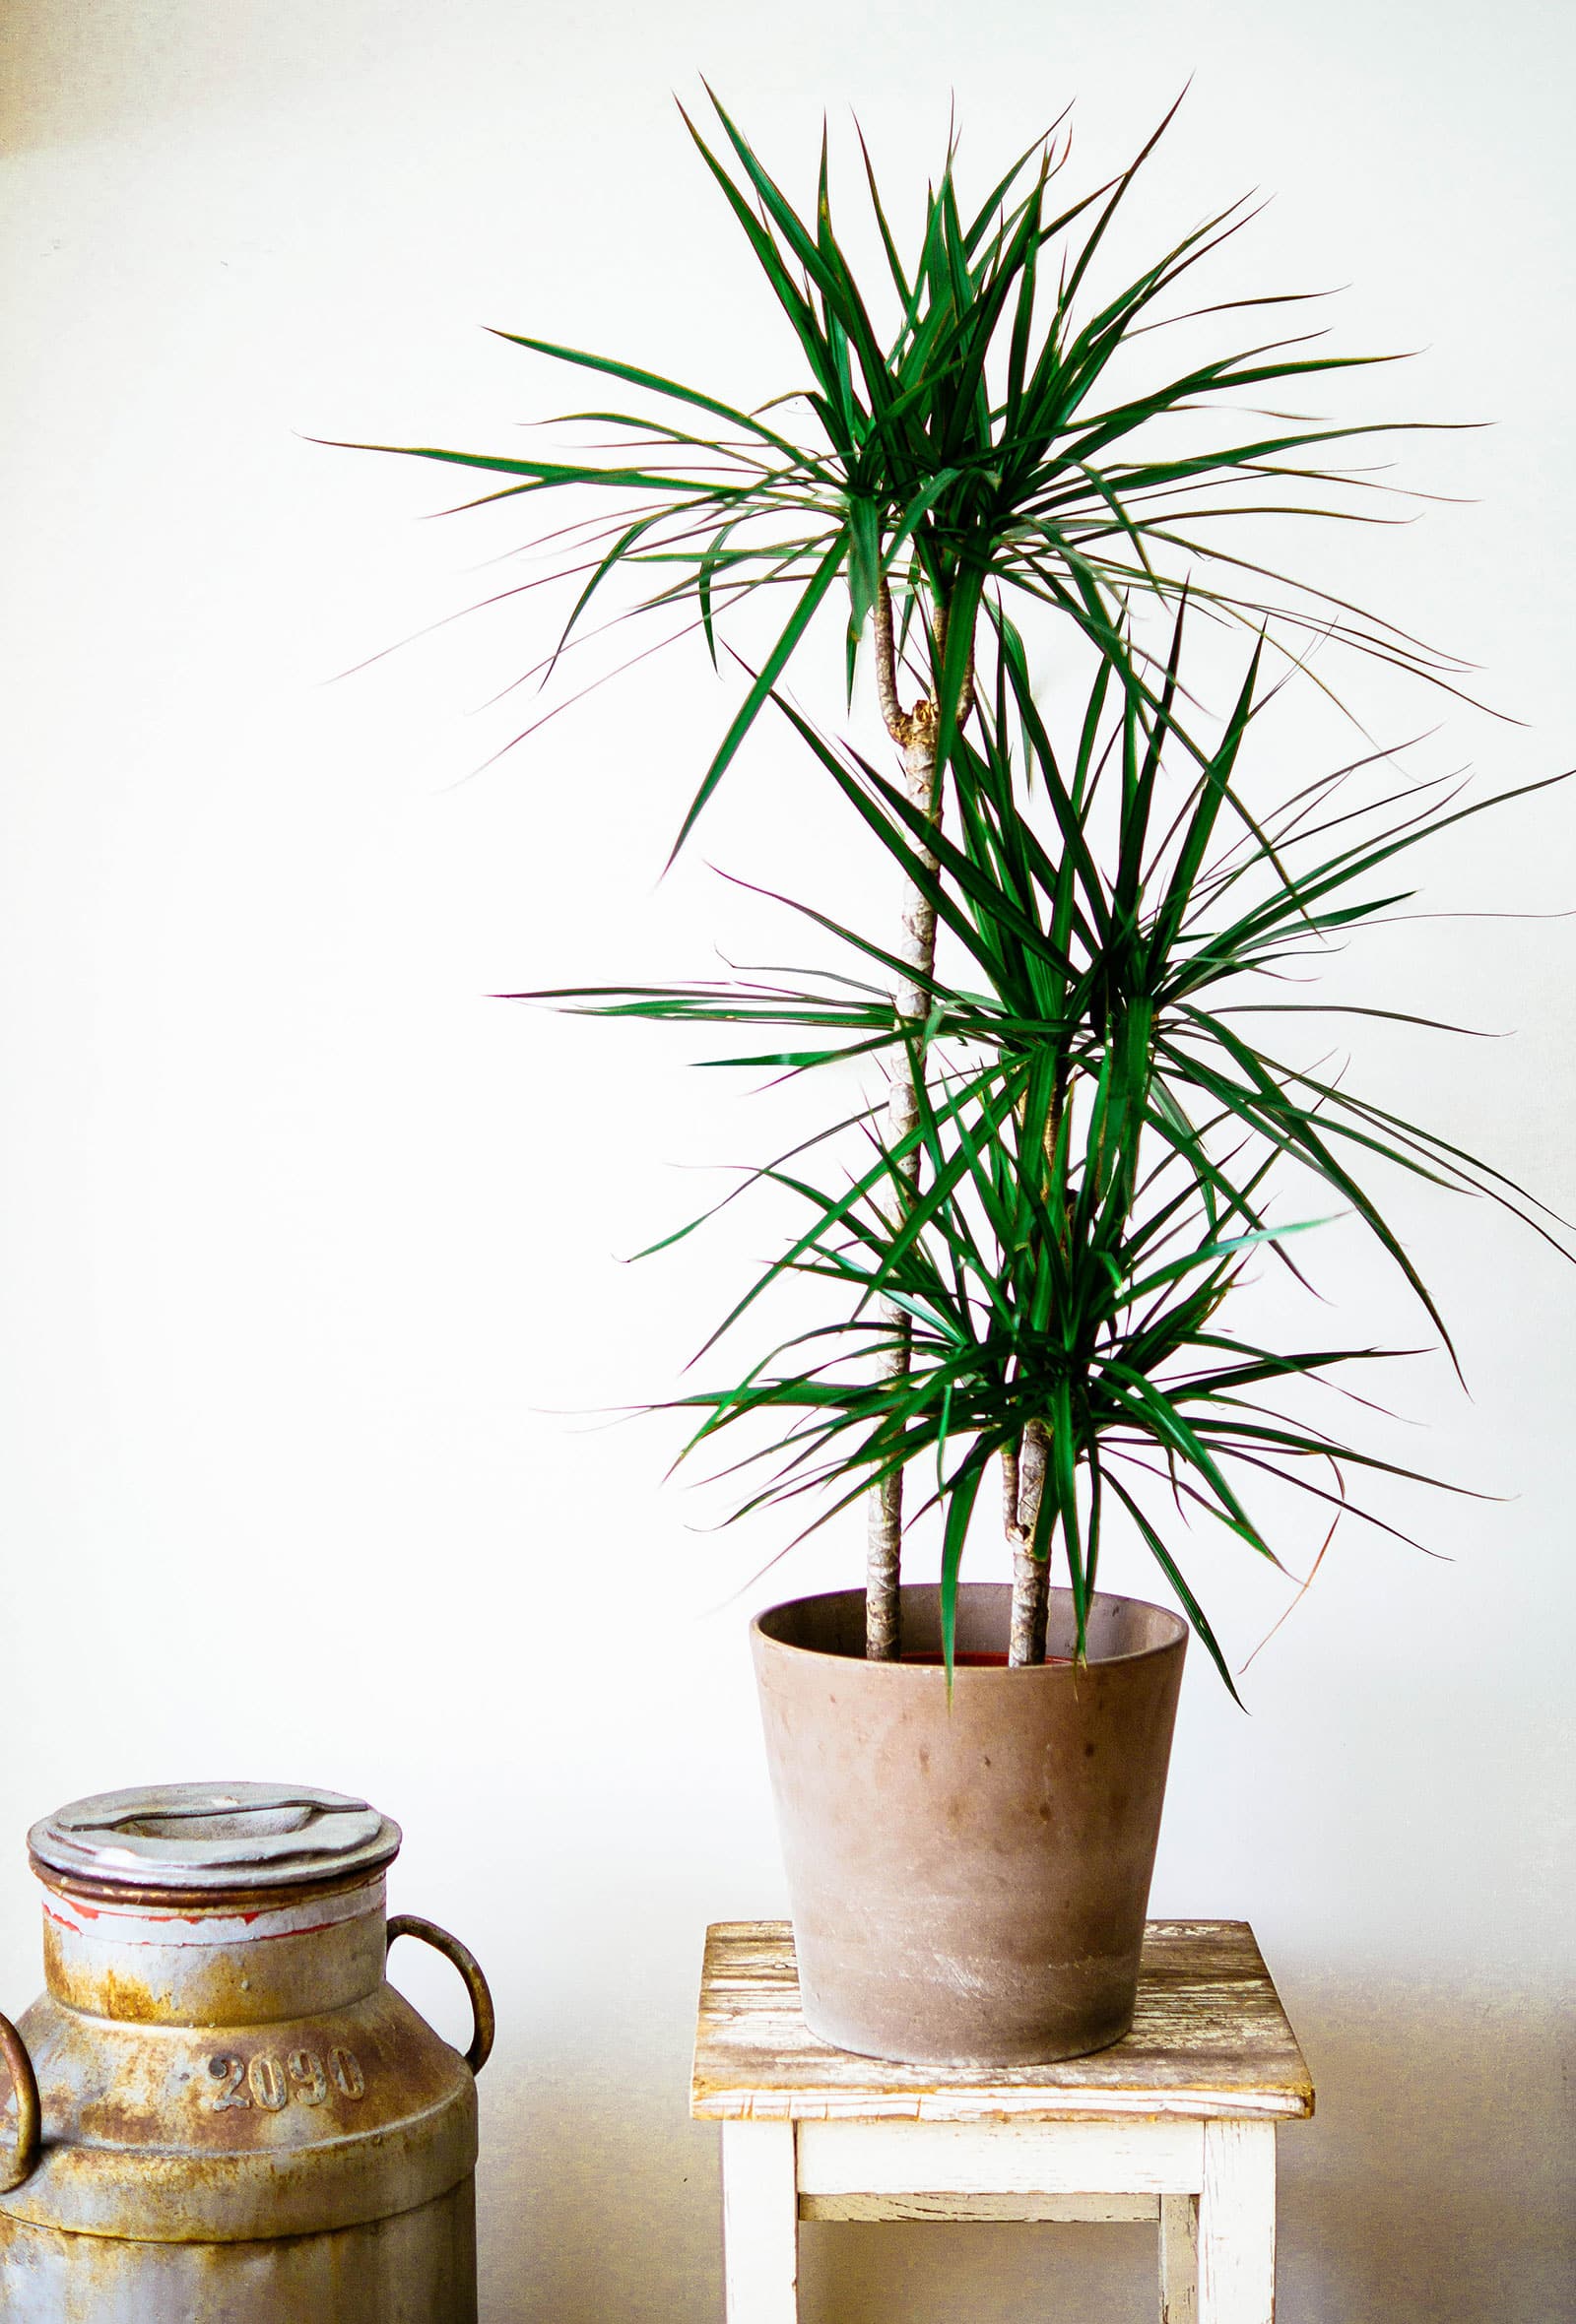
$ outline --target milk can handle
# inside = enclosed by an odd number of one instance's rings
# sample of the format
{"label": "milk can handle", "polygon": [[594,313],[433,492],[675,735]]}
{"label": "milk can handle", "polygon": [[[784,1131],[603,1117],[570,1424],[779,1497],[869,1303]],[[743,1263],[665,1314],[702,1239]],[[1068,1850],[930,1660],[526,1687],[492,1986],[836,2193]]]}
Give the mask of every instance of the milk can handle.
{"label": "milk can handle", "polygon": [[13,2191],[31,2175],[38,2163],[41,2139],[41,2115],[38,2090],[32,2062],[20,2035],[8,2020],[0,2015],[0,2056],[4,2057],[17,2097],[17,2132],[14,2150],[8,2163],[0,2163],[0,2193]]}
{"label": "milk can handle", "polygon": [[452,1964],[465,1981],[473,2009],[474,2035],[464,2060],[473,2075],[479,2075],[492,2052],[495,2034],[495,2016],[488,1981],[475,1958],[461,1942],[437,1925],[420,1916],[404,1914],[392,1917],[387,1923],[387,1948],[400,1936],[414,1936],[433,1948]]}

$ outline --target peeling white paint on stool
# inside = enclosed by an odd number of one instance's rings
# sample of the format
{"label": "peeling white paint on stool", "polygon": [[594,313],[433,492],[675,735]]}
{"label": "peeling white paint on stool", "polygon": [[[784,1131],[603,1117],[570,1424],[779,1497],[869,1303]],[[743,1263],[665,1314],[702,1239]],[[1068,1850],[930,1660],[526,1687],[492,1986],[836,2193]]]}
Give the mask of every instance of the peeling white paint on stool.
{"label": "peeling white paint on stool", "polygon": [[1158,2228],[1160,2324],[1274,2324],[1277,2122],[1310,2115],[1314,2094],[1290,2028],[1245,1923],[1152,1923],[1136,2035],[1095,2057],[995,2072],[889,2064],[833,2050],[808,2034],[798,2013],[791,1936],[784,1923],[724,1924],[708,1933],[690,2108],[722,2123],[727,2324],[796,2324],[799,2219],[1152,2221]]}

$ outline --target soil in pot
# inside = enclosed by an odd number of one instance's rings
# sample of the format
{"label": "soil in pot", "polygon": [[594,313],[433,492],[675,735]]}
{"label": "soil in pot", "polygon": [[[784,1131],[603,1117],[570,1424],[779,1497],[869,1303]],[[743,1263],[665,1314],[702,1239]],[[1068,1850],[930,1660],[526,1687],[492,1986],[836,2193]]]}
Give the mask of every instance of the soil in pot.
{"label": "soil in pot", "polygon": [[858,2053],[918,2062],[1004,2065],[1082,2055],[1118,2040],[1132,2023],[1145,1920],[1187,1633],[1179,1616],[1140,1601],[1097,1594],[1090,1611],[1087,1662],[1075,1667],[1072,1593],[1053,1590],[1046,1666],[1005,1667],[1011,1592],[1006,1585],[972,1584],[961,1589],[952,1701],[941,1662],[939,1591],[916,1585],[902,1591],[903,1634],[915,1660],[877,1664],[863,1659],[863,1594],[857,1590],[793,1601],[758,1617],[753,1633],[764,1726],[789,1883],[805,2020],[822,2038]]}

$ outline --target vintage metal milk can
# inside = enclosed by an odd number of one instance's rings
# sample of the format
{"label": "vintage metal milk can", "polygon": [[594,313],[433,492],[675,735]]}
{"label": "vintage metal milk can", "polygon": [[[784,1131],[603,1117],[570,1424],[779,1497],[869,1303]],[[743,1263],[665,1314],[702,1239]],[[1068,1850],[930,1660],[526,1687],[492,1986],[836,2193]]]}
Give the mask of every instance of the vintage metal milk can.
{"label": "vintage metal milk can", "polygon": [[[490,2051],[493,2022],[485,1979],[466,1949],[425,1920],[385,1917],[385,1870],[401,1843],[397,1826],[361,1801],[306,1787],[199,1784],[105,1794],[70,1805],[33,1829],[29,1852],[42,1891],[46,1993],[13,2027],[0,2018],[0,2313],[6,2324],[475,2324],[474,2173],[477,2151],[476,2076]],[[385,1980],[386,1949],[399,1934],[416,1935],[444,1953],[466,1977],[475,2015],[475,2041],[462,2060]]]}

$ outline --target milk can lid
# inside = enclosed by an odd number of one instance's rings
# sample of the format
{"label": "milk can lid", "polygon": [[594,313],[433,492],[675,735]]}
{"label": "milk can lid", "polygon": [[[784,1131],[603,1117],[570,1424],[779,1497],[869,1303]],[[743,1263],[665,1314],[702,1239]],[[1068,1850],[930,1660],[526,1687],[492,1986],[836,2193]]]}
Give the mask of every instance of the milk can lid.
{"label": "milk can lid", "polygon": [[291,1886],[339,1879],[387,1864],[399,1850],[400,1828],[362,1800],[309,1786],[240,1782],[147,1786],[96,1795],[68,1804],[34,1826],[29,1836],[30,1853],[40,1870],[82,1882],[187,1890]]}

